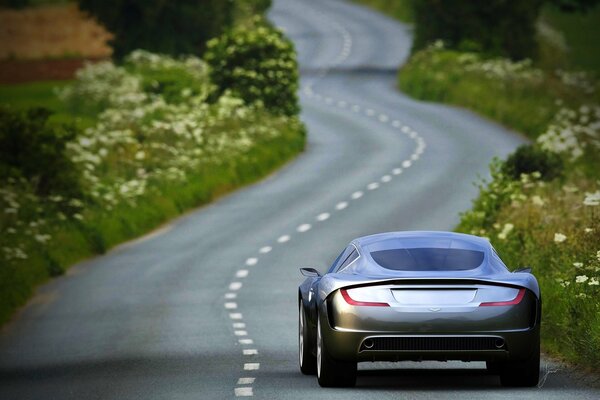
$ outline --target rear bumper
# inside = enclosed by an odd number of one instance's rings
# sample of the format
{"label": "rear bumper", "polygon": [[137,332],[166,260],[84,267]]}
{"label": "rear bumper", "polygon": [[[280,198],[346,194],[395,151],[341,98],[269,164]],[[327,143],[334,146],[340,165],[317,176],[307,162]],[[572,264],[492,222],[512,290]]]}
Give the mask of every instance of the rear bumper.
{"label": "rear bumper", "polygon": [[[334,359],[349,361],[373,361],[434,360],[445,361],[449,360],[478,361],[524,360],[529,357],[539,340],[539,329],[535,329],[513,332],[483,332],[479,334],[463,334],[459,333],[438,335],[408,335],[404,333],[392,334],[388,332],[369,332],[338,330],[328,327],[322,330],[323,338],[328,352]],[[393,345],[379,346],[381,342]],[[455,346],[463,342],[464,346]]]}
{"label": "rear bumper", "polygon": [[526,360],[539,345],[539,311],[535,297],[531,296],[515,307],[486,307],[467,314],[438,312],[425,314],[421,313],[397,313],[389,308],[379,307],[351,307],[334,295],[324,302],[319,312],[323,337],[328,353],[337,360],[362,362],[367,361],[440,360],[485,361]]}

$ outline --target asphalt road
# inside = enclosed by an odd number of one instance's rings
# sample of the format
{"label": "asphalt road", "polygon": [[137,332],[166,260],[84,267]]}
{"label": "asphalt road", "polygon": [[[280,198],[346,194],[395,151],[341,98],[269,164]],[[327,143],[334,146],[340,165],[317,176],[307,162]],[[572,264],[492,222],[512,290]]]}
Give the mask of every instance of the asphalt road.
{"label": "asphalt road", "polygon": [[365,9],[337,0],[276,0],[270,16],[296,42],[301,65],[303,118],[309,129],[309,146],[303,155],[264,181],[241,190],[177,220],[150,235],[120,247],[106,255],[75,266],[68,274],[40,288],[37,295],[0,334],[0,399],[217,399],[248,395],[268,399],[333,398],[360,399],[373,396],[380,398],[599,398],[600,392],[581,386],[566,370],[550,367],[542,388],[519,390],[501,388],[496,376],[487,375],[481,363],[412,363],[360,365],[356,389],[321,389],[314,378],[301,375],[297,366],[297,328],[296,289],[301,279],[298,266],[313,266],[323,270],[351,238],[382,231],[417,229],[451,229],[458,222],[458,212],[467,209],[476,192],[472,184],[479,174],[485,175],[491,157],[505,155],[524,140],[513,133],[461,109],[414,101],[395,91],[395,69],[408,54],[411,33],[406,27]]}

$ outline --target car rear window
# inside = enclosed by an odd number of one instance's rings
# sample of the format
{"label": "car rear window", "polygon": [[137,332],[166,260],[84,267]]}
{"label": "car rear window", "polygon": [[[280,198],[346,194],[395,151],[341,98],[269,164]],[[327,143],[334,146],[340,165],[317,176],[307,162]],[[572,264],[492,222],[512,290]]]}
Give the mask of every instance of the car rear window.
{"label": "car rear window", "polygon": [[375,262],[384,268],[392,270],[411,271],[455,271],[470,270],[478,267],[483,262],[484,254],[482,251],[463,249],[449,248],[404,248],[400,249],[389,249],[374,251],[370,253]]}

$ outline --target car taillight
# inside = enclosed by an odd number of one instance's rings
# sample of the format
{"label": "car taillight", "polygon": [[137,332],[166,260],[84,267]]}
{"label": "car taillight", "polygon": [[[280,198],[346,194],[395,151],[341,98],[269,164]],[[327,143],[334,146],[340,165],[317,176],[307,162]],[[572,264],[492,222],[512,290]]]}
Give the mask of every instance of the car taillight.
{"label": "car taillight", "polygon": [[389,307],[389,304],[384,302],[375,302],[363,301],[359,301],[352,299],[346,289],[341,289],[340,291],[344,299],[348,304],[356,306],[364,306],[385,307]]}
{"label": "car taillight", "polygon": [[508,301],[492,302],[485,302],[480,304],[480,306],[503,306],[514,305],[519,304],[522,300],[525,294],[525,289],[521,288],[518,293],[516,297],[512,300]]}

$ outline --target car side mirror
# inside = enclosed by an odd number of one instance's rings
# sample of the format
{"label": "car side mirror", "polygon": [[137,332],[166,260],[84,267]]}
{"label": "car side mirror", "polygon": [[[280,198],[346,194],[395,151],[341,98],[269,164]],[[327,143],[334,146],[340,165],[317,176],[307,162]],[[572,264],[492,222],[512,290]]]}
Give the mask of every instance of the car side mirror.
{"label": "car side mirror", "polygon": [[514,273],[530,273],[532,272],[532,268],[530,267],[520,267],[522,268],[517,268],[517,269],[512,272]]}
{"label": "car side mirror", "polygon": [[316,269],[308,267],[304,267],[306,268],[300,268],[300,271],[303,276],[310,277],[319,277],[322,275]]}

